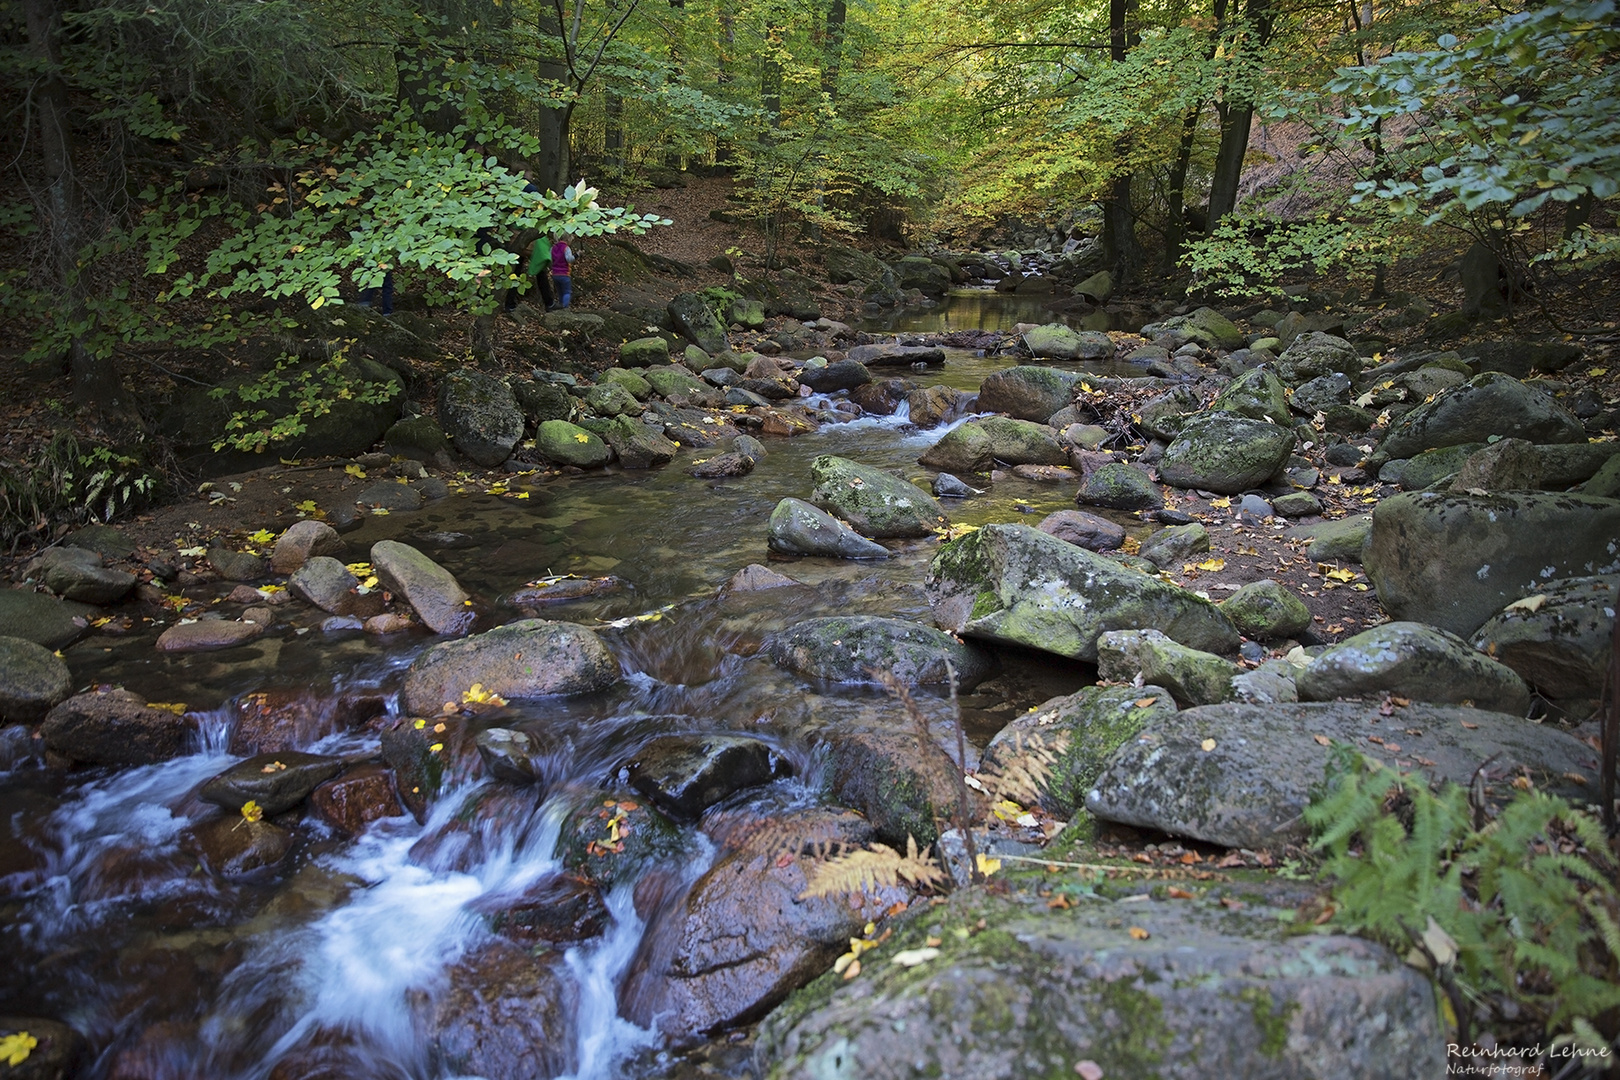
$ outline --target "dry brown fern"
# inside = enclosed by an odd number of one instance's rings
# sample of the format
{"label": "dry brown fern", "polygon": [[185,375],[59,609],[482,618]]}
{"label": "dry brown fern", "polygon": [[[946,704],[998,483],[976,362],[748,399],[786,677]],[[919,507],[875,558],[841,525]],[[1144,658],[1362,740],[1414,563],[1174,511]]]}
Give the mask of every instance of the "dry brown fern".
{"label": "dry brown fern", "polygon": [[807,872],[807,885],[798,898],[803,899],[868,891],[874,887],[895,886],[904,882],[916,887],[935,887],[945,882],[945,874],[931,858],[919,852],[914,838],[908,836],[907,850],[904,855],[885,845],[875,842],[864,848],[848,851],[817,862]]}
{"label": "dry brown fern", "polygon": [[1025,806],[1039,803],[1041,795],[1068,744],[1067,734],[1047,736],[1037,733],[1015,733],[1010,748],[998,753],[996,761],[979,772],[975,777],[991,800],[1005,799]]}

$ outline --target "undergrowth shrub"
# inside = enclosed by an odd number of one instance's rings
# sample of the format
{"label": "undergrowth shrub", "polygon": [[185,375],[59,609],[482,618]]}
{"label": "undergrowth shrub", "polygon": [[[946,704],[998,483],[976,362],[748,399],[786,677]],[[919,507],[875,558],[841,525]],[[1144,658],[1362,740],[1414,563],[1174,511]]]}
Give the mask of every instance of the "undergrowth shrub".
{"label": "undergrowth shrub", "polygon": [[58,432],[34,463],[0,466],[0,542],[13,551],[24,538],[48,536],[53,526],[62,523],[105,522],[149,499],[156,492],[157,480],[137,459],[101,445],[83,445],[71,432]]}
{"label": "undergrowth shrub", "polygon": [[1325,857],[1322,873],[1331,884],[1335,922],[1406,953],[1408,962],[1427,971],[1447,995],[1463,1043],[1478,1026],[1488,1027],[1504,1043],[1579,1045],[1595,1050],[1614,1036],[1612,1011],[1620,1006],[1620,899],[1615,892],[1615,854],[1599,822],[1523,780],[1493,818],[1481,795],[1451,782],[1432,790],[1419,775],[1401,775],[1340,745],[1330,762],[1326,779],[1304,814]]}
{"label": "undergrowth shrub", "polygon": [[1371,276],[1379,266],[1388,266],[1405,251],[1409,241],[1400,224],[1384,218],[1352,223],[1341,217],[1321,217],[1292,222],[1280,222],[1269,219],[1232,215],[1222,220],[1208,237],[1188,243],[1183,261],[1193,275],[1193,288],[1224,297],[1255,297],[1281,294],[1284,280],[1294,273],[1303,272],[1320,275],[1336,269],[1353,278]]}

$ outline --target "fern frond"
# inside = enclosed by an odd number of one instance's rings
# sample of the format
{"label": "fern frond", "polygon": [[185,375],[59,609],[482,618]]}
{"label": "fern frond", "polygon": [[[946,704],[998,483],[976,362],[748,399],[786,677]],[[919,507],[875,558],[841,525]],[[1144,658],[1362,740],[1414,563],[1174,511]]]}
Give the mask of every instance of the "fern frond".
{"label": "fern frond", "polygon": [[798,898],[806,899],[837,894],[863,892],[875,887],[894,886],[904,882],[917,887],[933,887],[945,882],[945,875],[933,861],[919,854],[914,839],[908,838],[908,850],[904,855],[885,845],[875,842],[862,849],[855,849],[819,862],[807,873],[807,885]]}
{"label": "fern frond", "polygon": [[1068,744],[1067,735],[1059,734],[1049,737],[1036,733],[1014,733],[1010,749],[1001,750],[996,762],[980,771],[976,776],[992,801],[1004,799],[1024,805],[1039,803]]}

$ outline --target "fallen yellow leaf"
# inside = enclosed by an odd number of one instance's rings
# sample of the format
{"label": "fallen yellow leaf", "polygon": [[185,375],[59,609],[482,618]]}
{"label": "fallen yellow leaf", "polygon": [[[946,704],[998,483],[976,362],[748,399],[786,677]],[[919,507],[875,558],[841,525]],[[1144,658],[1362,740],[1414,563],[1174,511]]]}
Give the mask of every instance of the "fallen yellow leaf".
{"label": "fallen yellow leaf", "polygon": [[1133,926],[1128,929],[1129,936],[1138,941],[1150,939],[1151,935],[1150,932],[1143,928],[1137,926]]}
{"label": "fallen yellow leaf", "polygon": [[1197,564],[1198,569],[1213,572],[1217,572],[1225,568],[1225,561],[1221,558],[1212,558]]}
{"label": "fallen yellow leaf", "polygon": [[1215,508],[1224,509],[1230,507],[1231,503],[1230,499],[1224,497],[1211,500],[1210,505]]}
{"label": "fallen yellow leaf", "polygon": [[26,1031],[20,1031],[0,1038],[0,1058],[10,1067],[18,1066],[24,1062],[37,1044],[37,1039]]}
{"label": "fallen yellow leaf", "polygon": [[367,474],[365,469],[359,465],[351,463],[345,466],[344,471],[347,474],[359,478],[365,478]]}
{"label": "fallen yellow leaf", "polygon": [[1212,738],[1205,738],[1200,745],[1202,750],[1206,752],[1213,751],[1217,745],[1215,740]]}
{"label": "fallen yellow leaf", "polygon": [[978,853],[976,858],[978,871],[983,875],[988,877],[999,871],[1002,865],[1002,860],[990,857],[982,853]]}
{"label": "fallen yellow leaf", "polygon": [[264,815],[263,810],[255,800],[250,800],[243,804],[240,811],[242,816],[247,822],[254,823],[261,821]]}
{"label": "fallen yellow leaf", "polygon": [[1538,594],[1533,596],[1522,598],[1507,605],[1505,611],[1521,610],[1527,613],[1535,613],[1546,601],[1548,597],[1544,594]]}

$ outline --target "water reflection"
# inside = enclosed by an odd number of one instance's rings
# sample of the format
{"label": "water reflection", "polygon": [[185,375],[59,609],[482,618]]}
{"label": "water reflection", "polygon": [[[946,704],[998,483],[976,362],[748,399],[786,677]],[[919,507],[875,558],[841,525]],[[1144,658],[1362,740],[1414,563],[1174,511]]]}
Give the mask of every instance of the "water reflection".
{"label": "water reflection", "polygon": [[1106,312],[1055,312],[1047,305],[1069,298],[1062,294],[1021,295],[996,292],[988,288],[957,288],[949,291],[941,303],[929,308],[900,308],[863,316],[852,324],[857,329],[869,332],[890,332],[935,334],[963,330],[1011,331],[1018,323],[1062,323],[1078,329],[1110,330]]}

